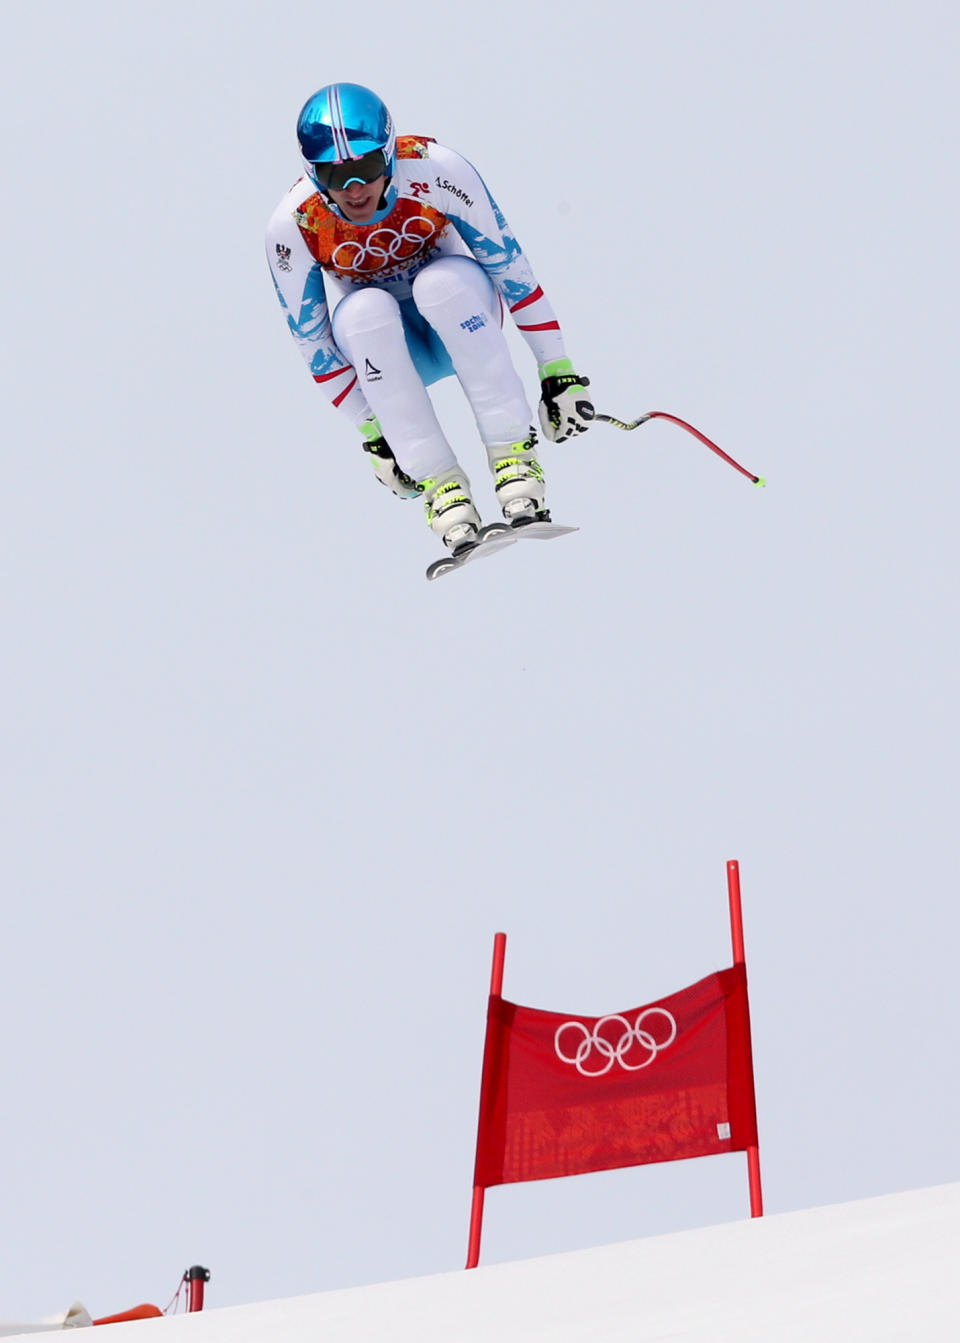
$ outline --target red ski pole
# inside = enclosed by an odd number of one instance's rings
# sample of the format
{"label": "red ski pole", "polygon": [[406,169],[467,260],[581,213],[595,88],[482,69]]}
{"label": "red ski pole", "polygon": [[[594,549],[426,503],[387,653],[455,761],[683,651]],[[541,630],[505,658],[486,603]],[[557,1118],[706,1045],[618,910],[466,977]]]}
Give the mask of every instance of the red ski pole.
{"label": "red ski pole", "polygon": [[686,430],[747,478],[754,484],[761,487],[766,485],[765,479],[750,472],[725,452],[715,443],[690,424],[676,416],[665,412],[654,411],[643,414],[635,420],[628,422],[596,411],[592,418],[607,423],[626,431],[633,430],[654,418],[663,418],[681,427]]}

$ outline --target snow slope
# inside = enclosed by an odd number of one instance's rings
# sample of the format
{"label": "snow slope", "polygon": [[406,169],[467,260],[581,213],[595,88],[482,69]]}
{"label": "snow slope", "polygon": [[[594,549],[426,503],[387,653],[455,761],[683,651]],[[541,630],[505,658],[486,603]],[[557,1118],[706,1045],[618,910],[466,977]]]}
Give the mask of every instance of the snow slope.
{"label": "snow slope", "polygon": [[111,1327],[110,1343],[150,1343],[146,1332],[156,1331],[156,1343],[182,1343],[310,1343],[320,1340],[355,1343],[377,1340],[460,1343],[484,1340],[551,1340],[629,1340],[633,1343],[792,1343],[909,1340],[927,1343],[959,1337],[956,1266],[960,1235],[960,1183],[913,1192],[476,1270]]}

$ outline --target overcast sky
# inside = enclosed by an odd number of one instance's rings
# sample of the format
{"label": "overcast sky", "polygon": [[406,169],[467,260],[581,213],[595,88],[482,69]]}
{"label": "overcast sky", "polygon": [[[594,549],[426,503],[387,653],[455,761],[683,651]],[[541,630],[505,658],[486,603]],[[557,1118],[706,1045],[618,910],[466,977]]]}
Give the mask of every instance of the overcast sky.
{"label": "overcast sky", "polygon": [[[507,931],[506,996],[548,1010],[598,1014],[653,1000],[729,963],[724,861],[741,859],[766,1207],[773,1213],[957,1179],[957,453],[956,449],[958,14],[952,3],[648,4],[437,6],[180,3],[156,7],[38,2],[8,15],[3,42],[5,311],[2,631],[4,935],[0,942],[2,1102],[0,1317],[28,1319],[82,1300],[95,1315],[169,1297],[188,1263],[209,1264],[211,1307],[456,1268],[464,1258],[492,934]],[[376,486],[354,430],[315,389],[286,330],[262,255],[264,223],[299,171],[295,116],[309,93],[337,78],[375,86],[403,131],[434,135],[477,165],[526,250],[601,408],[623,417],[658,408],[687,418],[770,483],[760,492],[677,428],[655,422],[628,436],[608,427],[543,451],[554,517],[582,531],[547,546],[521,545],[435,585],[422,576],[437,551],[418,510]],[[746,1216],[745,1161],[740,1155],[490,1191],[485,1262],[572,1249]],[[442,385],[436,403],[492,518],[482,453],[457,386]],[[536,369],[517,333],[510,337],[533,398]]]}

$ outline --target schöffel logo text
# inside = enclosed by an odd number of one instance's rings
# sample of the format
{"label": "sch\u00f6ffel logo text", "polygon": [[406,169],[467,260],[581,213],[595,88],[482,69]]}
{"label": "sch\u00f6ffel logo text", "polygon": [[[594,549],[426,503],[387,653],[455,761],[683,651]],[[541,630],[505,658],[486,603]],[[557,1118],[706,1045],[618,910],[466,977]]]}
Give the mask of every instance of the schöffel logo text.
{"label": "sch\u00f6ffel logo text", "polygon": [[435,180],[437,186],[441,189],[451,193],[459,200],[463,201],[469,208],[473,208],[474,202],[463,189],[452,183],[446,179],[440,179],[438,176]]}

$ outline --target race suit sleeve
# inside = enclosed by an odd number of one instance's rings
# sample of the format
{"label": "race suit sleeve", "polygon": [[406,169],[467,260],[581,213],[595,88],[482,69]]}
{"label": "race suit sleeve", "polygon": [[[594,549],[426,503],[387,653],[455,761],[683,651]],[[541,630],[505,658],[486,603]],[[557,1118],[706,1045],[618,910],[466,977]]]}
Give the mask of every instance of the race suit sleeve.
{"label": "race suit sleeve", "polygon": [[437,197],[442,201],[442,207],[458,234],[495,285],[540,366],[566,356],[562,333],[555,314],[499,207],[475,168],[454,150],[431,143],[429,155]]}
{"label": "race suit sleeve", "polygon": [[302,184],[298,184],[283,200],[268,224],[266,240],[267,259],[280,303],[285,313],[289,329],[314,378],[330,402],[357,424],[372,414],[352,366],[340,352],[333,340],[330,316],[321,266],[314,260],[294,220],[293,212],[303,194]]}

